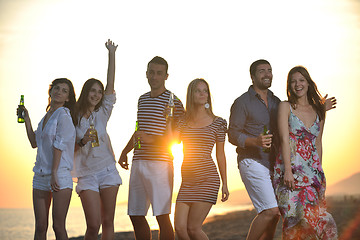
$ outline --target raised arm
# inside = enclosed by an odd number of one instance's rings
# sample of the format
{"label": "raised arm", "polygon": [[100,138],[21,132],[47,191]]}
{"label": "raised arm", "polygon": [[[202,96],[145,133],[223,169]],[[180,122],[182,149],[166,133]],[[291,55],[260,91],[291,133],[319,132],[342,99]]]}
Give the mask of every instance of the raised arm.
{"label": "raised arm", "polygon": [[332,97],[328,98],[328,94],[326,94],[324,98],[325,100],[325,111],[326,111],[336,108],[337,101],[335,97]]}
{"label": "raised arm", "polygon": [[280,142],[280,146],[281,150],[282,160],[284,164],[285,171],[284,176],[284,184],[290,188],[290,189],[294,189],[295,187],[294,178],[292,173],[290,155],[289,134],[289,125],[288,121],[290,113],[290,104],[287,102],[282,102],[279,104],[278,117],[278,127]]}
{"label": "raised arm", "polygon": [[118,45],[115,45],[109,38],[108,40],[105,44],[106,48],[107,48],[109,53],[108,59],[108,63],[107,82],[105,92],[106,95],[113,94],[114,90],[115,71],[115,52],[117,48]]}

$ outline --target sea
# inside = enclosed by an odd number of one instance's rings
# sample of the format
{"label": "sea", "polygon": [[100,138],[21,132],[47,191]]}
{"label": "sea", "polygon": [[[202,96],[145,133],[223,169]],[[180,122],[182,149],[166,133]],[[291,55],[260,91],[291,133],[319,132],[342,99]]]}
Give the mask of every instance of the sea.
{"label": "sea", "polygon": [[[33,239],[34,231],[34,218],[33,209],[29,208],[23,209],[6,209],[2,208],[0,211],[0,240],[24,240]],[[70,206],[66,222],[67,232],[69,237],[76,237],[84,235],[86,228],[86,223],[82,207],[76,207]],[[115,232],[133,231],[130,219],[127,215],[127,204],[119,204],[116,206],[115,219]],[[234,206],[230,205],[225,207],[221,204],[216,204],[211,210],[208,217],[225,214],[234,211],[239,211],[253,209],[252,205],[240,205]],[[150,207],[147,218],[151,229],[158,229],[156,218],[152,216],[152,211]],[[56,239],[52,227],[51,210],[50,209],[49,226],[47,235],[47,239]],[[174,220],[173,212],[170,216],[171,220]],[[174,202],[171,210],[175,209]]]}

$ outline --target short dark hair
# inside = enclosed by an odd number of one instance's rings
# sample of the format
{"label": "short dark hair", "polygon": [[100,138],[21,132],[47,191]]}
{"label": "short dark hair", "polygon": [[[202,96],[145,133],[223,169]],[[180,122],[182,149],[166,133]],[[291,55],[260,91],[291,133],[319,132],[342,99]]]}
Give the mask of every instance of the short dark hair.
{"label": "short dark hair", "polygon": [[148,63],[147,67],[149,68],[149,65],[152,63],[157,64],[164,65],[166,69],[166,74],[168,70],[168,65],[167,61],[163,58],[158,56],[156,56]]}
{"label": "short dark hair", "polygon": [[251,76],[255,75],[257,67],[259,66],[257,65],[265,64],[269,64],[271,67],[271,65],[268,61],[263,59],[260,59],[256,61],[251,64],[250,69],[250,74]]}

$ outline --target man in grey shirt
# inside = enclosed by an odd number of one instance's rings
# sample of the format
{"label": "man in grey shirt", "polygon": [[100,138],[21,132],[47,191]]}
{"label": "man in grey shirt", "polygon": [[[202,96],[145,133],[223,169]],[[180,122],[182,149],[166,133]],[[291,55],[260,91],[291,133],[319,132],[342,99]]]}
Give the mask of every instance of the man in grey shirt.
{"label": "man in grey shirt", "polygon": [[[271,180],[270,170],[275,157],[274,147],[270,147],[276,143],[276,134],[273,138],[273,134],[277,132],[277,110],[280,100],[268,89],[271,85],[272,81],[272,68],[268,61],[261,59],[251,64],[250,69],[250,75],[252,80],[252,84],[247,91],[234,101],[231,109],[228,134],[230,143],[237,146],[238,160],[238,165],[241,177],[247,191],[258,214],[253,220],[248,233],[247,239],[273,239],[276,228],[280,215]],[[264,130],[269,130],[270,133],[264,134]],[[270,148],[270,152],[266,150]]]}

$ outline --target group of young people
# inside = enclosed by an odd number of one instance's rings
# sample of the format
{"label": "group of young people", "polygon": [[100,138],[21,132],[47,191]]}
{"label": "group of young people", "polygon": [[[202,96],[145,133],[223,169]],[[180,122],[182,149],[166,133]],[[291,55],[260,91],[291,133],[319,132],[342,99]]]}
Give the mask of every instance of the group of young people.
{"label": "group of young people", "polygon": [[[182,181],[176,201],[174,226],[178,239],[208,239],[201,226],[215,202],[221,185],[221,200],[226,201],[229,197],[224,146],[227,133],[230,143],[237,145],[238,163],[241,177],[258,214],[252,222],[247,239],[272,239],[281,213],[284,219],[283,228],[283,239],[337,239],[336,223],[325,208],[325,177],[321,166],[322,158],[321,140],[326,111],[335,107],[336,99],[322,98],[307,70],[301,66],[293,68],[289,73],[287,83],[288,101],[281,102],[269,89],[272,82],[272,71],[270,63],[265,60],[255,61],[250,68],[252,83],[248,91],[235,100],[231,108],[229,127],[226,120],[213,114],[209,84],[203,79],[195,79],[188,85],[185,110],[181,101],[164,87],[168,76],[168,65],[165,59],[156,56],[147,64],[146,76],[151,90],[139,97],[137,119],[138,127],[123,150],[118,161],[122,168],[128,169],[128,153],[134,149],[129,183],[128,212],[133,226],[136,239],[151,239],[151,231],[145,217],[150,205],[159,225],[159,238],[165,240],[176,239],[170,217],[173,187],[173,158],[169,146],[174,142],[183,142],[184,157],[181,171]],[[32,128],[28,111],[24,106],[17,110],[24,110],[26,131],[32,147],[38,149],[34,168],[33,189],[33,203],[35,218],[35,239],[46,239],[49,209],[53,200],[53,228],[57,239],[67,239],[65,223],[73,186],[72,178],[77,177],[76,193],[80,196],[87,224],[85,239],[97,239],[100,226],[102,226],[102,239],[114,239],[114,217],[117,192],[122,181],[116,167],[116,161],[106,129],[116,98],[114,89],[116,44],[109,40],[105,44],[109,52],[108,74],[106,87],[97,79],[86,80],[77,102],[71,81],[64,78],[54,80],[49,87],[49,105],[35,132]],[[217,165],[212,158],[212,152],[215,146]],[[97,136],[99,147],[92,147],[92,143]],[[169,98],[173,97],[174,107],[169,108]],[[264,125],[270,132],[264,134]],[[98,131],[94,134],[93,128]]]}

